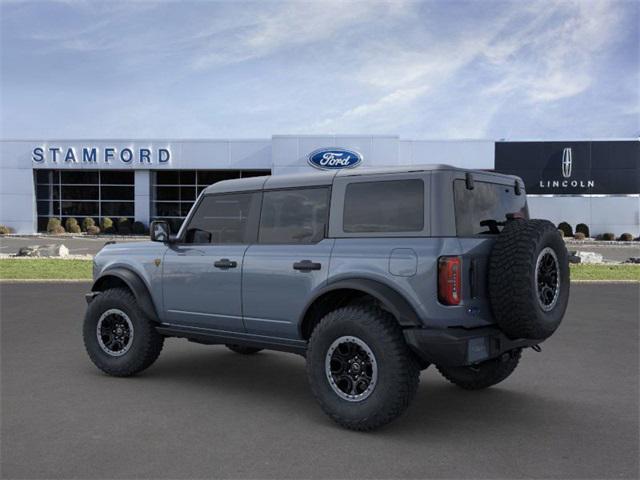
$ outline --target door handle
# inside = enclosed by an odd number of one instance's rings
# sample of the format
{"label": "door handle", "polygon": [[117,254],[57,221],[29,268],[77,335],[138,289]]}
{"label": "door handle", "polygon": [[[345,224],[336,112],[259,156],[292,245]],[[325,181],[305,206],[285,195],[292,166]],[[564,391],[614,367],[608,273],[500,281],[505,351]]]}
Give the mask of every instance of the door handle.
{"label": "door handle", "polygon": [[214,266],[217,268],[223,269],[236,268],[237,266],[237,262],[235,261],[231,261],[228,259],[224,258],[214,262]]}
{"label": "door handle", "polygon": [[321,268],[321,263],[311,262],[313,261],[307,260],[303,260],[299,262],[295,262],[292,267],[296,270],[305,271],[320,270]]}

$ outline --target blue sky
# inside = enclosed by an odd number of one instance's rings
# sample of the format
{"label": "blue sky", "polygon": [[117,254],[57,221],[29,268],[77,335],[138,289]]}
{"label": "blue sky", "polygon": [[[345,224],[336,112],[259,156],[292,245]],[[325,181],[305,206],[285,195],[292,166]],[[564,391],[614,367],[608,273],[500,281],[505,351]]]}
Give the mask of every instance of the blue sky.
{"label": "blue sky", "polygon": [[393,134],[416,139],[499,138],[589,138],[634,137],[640,136],[640,1],[484,2],[480,1],[382,2],[135,2],[83,1],[31,2],[3,0],[1,10],[1,50],[2,138],[266,138],[274,134],[356,133]]}

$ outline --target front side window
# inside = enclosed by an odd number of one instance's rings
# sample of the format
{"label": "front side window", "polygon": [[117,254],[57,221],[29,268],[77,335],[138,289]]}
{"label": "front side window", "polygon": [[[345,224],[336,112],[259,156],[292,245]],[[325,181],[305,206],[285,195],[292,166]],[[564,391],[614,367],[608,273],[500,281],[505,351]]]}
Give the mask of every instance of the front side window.
{"label": "front side window", "polygon": [[252,209],[254,209],[258,194],[250,193],[241,193],[239,194],[226,194],[205,196],[199,204],[190,221],[186,230],[185,243],[202,244],[243,244],[251,242],[250,221]]}
{"label": "front side window", "polygon": [[344,204],[343,225],[344,232],[352,233],[392,232],[396,233],[409,232],[421,232],[424,227],[424,182],[419,179],[409,179],[407,180],[398,180],[350,183],[346,188]]}
{"label": "front side window", "polygon": [[329,196],[329,188],[306,188],[264,192],[259,232],[259,242],[265,244],[305,244],[316,243],[324,238],[328,218]]}

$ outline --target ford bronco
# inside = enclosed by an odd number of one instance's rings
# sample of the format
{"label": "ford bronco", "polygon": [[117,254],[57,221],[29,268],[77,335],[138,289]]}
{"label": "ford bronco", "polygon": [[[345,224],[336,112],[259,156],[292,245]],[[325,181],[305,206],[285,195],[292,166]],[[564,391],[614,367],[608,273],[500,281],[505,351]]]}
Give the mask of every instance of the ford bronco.
{"label": "ford bronco", "polygon": [[557,329],[565,312],[569,295],[569,272],[566,247],[555,226],[546,220],[530,220],[524,186],[518,177],[438,165],[401,170],[344,170],[304,175],[260,177],[219,182],[204,189],[176,235],[171,233],[167,221],[151,222],[151,242],[107,244],[94,259],[94,283],[89,294],[83,332],[85,347],[95,366],[113,376],[131,376],[149,367],[158,357],[166,337],[179,337],[205,344],[220,344],[247,356],[266,348],[305,355],[310,386],[322,409],[341,426],[357,430],[372,430],[395,419],[406,409],[417,390],[420,370],[432,365],[449,381],[468,390],[487,388],[506,379],[517,367],[523,348],[536,348]]}

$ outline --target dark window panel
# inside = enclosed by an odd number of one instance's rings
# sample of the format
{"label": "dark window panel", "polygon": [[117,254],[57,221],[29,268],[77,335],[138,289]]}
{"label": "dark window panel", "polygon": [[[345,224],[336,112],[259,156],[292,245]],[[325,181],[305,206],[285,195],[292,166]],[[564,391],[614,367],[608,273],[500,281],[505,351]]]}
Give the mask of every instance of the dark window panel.
{"label": "dark window panel", "polygon": [[37,195],[37,199],[49,199],[50,193],[51,193],[51,189],[49,185],[37,185],[36,193]]}
{"label": "dark window panel", "polygon": [[199,186],[197,189],[197,195],[199,196],[202,191],[207,187],[205,186]]}
{"label": "dark window panel", "polygon": [[69,216],[79,217],[94,216],[98,216],[98,202],[74,202],[62,201],[62,215]]}
{"label": "dark window panel", "polygon": [[38,201],[37,204],[37,214],[40,215],[50,215],[50,203],[52,202],[46,201]]}
{"label": "dark window panel", "polygon": [[102,184],[107,184],[134,185],[135,181],[133,171],[102,171],[100,175],[100,179]]}
{"label": "dark window panel", "polygon": [[177,171],[155,171],[155,180],[156,184],[161,185],[180,185],[180,173]]}
{"label": "dark window panel", "polygon": [[98,184],[98,171],[60,171],[61,179],[61,184]]}
{"label": "dark window panel", "polygon": [[259,232],[259,242],[270,244],[304,244],[315,243],[323,239],[328,217],[329,195],[329,188],[307,188],[268,192],[264,192]]}
{"label": "dark window panel", "polygon": [[62,200],[99,200],[98,191],[98,186],[62,186]]}
{"label": "dark window panel", "polygon": [[267,176],[271,175],[271,171],[269,170],[244,170],[240,173],[242,178],[256,177],[263,176]]}
{"label": "dark window panel", "polygon": [[157,202],[159,203],[155,203],[155,215],[159,217],[167,216],[171,217],[175,216],[176,217],[181,216],[180,204],[179,202],[171,203],[163,203]]}
{"label": "dark window panel", "polygon": [[101,188],[101,200],[134,200],[134,186],[106,186],[102,185]]}
{"label": "dark window panel", "polygon": [[192,201],[196,199],[196,189],[195,187],[187,186],[183,186],[181,187],[180,188],[180,199],[183,201]]}
{"label": "dark window panel", "polygon": [[52,198],[55,200],[59,200],[60,198],[60,187],[56,184],[54,184],[52,188]]}
{"label": "dark window panel", "polygon": [[344,204],[343,229],[346,233],[380,232],[417,232],[422,230],[424,226],[424,184],[422,180],[414,179],[410,180],[400,180],[350,183],[347,187]]}
{"label": "dark window panel", "polygon": [[60,202],[58,201],[54,201],[52,202],[53,208],[53,214],[57,216],[58,215],[60,215]]}
{"label": "dark window panel", "polygon": [[36,182],[39,183],[43,183],[47,184],[50,183],[50,175],[51,171],[49,170],[36,170]]}
{"label": "dark window panel", "polygon": [[134,202],[106,202],[102,201],[101,204],[102,216],[115,217],[125,217],[134,216]]}
{"label": "dark window panel", "polygon": [[178,201],[180,198],[180,187],[176,187],[158,186],[156,188],[156,192],[155,199],[163,201]]}
{"label": "dark window panel", "polygon": [[197,171],[197,181],[198,185],[207,186],[223,180],[234,179],[239,178],[240,172],[236,170],[218,170],[214,171]]}
{"label": "dark window panel", "polygon": [[180,171],[179,174],[180,180],[180,184],[183,185],[195,185],[196,183],[196,172],[194,171]]}

